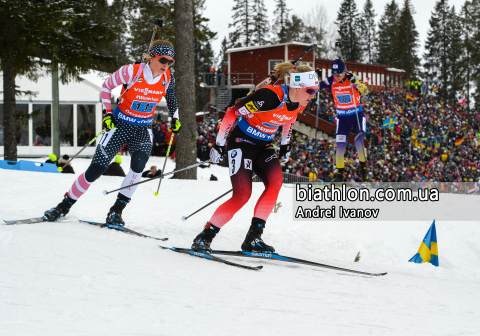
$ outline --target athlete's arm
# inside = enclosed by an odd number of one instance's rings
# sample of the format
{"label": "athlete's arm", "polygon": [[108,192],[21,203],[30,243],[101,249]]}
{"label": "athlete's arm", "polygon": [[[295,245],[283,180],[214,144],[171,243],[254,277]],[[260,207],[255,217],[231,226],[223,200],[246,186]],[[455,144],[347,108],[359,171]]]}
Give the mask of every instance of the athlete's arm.
{"label": "athlete's arm", "polygon": [[347,78],[354,86],[361,95],[367,95],[369,91],[368,87],[359,79],[355,73],[351,72],[347,72],[346,76]]}
{"label": "athlete's arm", "polygon": [[323,90],[326,89],[331,91],[332,83],[333,85],[334,80],[333,76],[331,76],[326,78],[319,83],[319,90]]}
{"label": "athlete's arm", "polygon": [[283,125],[282,128],[281,145],[286,145],[290,143],[290,140],[294,125],[296,121],[296,117],[295,117],[288,123]]}
{"label": "athlete's arm", "polygon": [[103,108],[107,113],[112,112],[111,105],[111,91],[117,86],[130,83],[134,76],[133,71],[133,65],[125,65],[118,70],[105,81],[102,86],[102,92],[101,96],[102,100]]}
{"label": "athlete's arm", "polygon": [[228,135],[233,126],[237,117],[237,116],[233,111],[231,106],[230,108],[228,108],[224,117],[222,120],[218,134],[216,139],[216,143],[220,146],[224,146]]}
{"label": "athlete's arm", "polygon": [[170,117],[174,118],[179,119],[178,112],[178,105],[177,100],[175,94],[175,79],[173,75],[173,73],[171,76],[169,85],[166,92],[166,96],[165,96]]}
{"label": "athlete's arm", "polygon": [[239,102],[233,106],[227,109],[225,116],[222,121],[219,132],[217,136],[216,143],[221,146],[224,146],[227,137],[234,124],[235,120],[238,115],[245,115],[253,112],[268,111],[272,110],[278,107],[281,103],[276,93],[268,89],[264,88],[258,90],[254,93],[244,98]]}

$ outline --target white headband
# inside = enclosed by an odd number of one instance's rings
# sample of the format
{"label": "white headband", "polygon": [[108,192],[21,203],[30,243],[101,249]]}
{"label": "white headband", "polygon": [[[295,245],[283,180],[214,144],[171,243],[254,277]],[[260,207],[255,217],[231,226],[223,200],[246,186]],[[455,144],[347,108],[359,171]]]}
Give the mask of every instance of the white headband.
{"label": "white headband", "polygon": [[308,71],[310,72],[295,73],[291,73],[290,76],[290,87],[293,88],[304,88],[318,86],[319,84],[318,80],[318,76],[315,71]]}

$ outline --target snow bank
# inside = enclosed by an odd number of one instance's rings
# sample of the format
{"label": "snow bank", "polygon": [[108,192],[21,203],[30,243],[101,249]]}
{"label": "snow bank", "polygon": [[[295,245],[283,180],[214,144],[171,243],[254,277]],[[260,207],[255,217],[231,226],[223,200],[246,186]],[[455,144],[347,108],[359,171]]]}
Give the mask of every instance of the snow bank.
{"label": "snow bank", "polygon": [[[480,329],[478,310],[480,295],[480,227],[478,222],[441,222],[440,215],[436,220],[440,267],[407,262],[416,252],[431,222],[292,222],[292,189],[283,187],[278,199],[283,204],[278,213],[270,215],[264,239],[281,253],[337,266],[373,272],[389,272],[385,277],[373,278],[323,269],[277,262],[236,258],[230,259],[250,265],[264,264],[264,270],[254,272],[158,249],[158,242],[80,223],[78,219],[103,221],[116,195],[103,196],[101,191],[119,188],[122,178],[105,176],[96,181],[72,209],[64,222],[28,225],[0,226],[0,335],[243,335],[251,333],[270,335],[418,335],[477,334]],[[179,220],[231,188],[226,168],[212,167],[198,170],[199,181],[164,180],[158,197],[154,196],[158,182],[142,184],[123,214],[130,228],[152,236],[171,238],[165,245],[188,247],[220,202],[195,215],[185,222]],[[1,170],[0,219],[16,219],[40,216],[45,210],[56,205],[74,181],[74,175]],[[264,188],[255,182],[252,199],[219,234],[212,245],[217,249],[239,250],[249,225],[255,203]],[[453,205],[444,212],[461,211],[462,206],[457,195],[446,195]],[[72,164],[77,174],[83,173],[90,160],[76,159]],[[152,158],[147,166],[162,167],[164,158]],[[124,156],[123,168],[128,171],[129,158]],[[207,181],[212,173],[220,179],[215,182]],[[169,161],[166,171],[174,169],[174,163]],[[352,262],[360,250],[360,263]]]}

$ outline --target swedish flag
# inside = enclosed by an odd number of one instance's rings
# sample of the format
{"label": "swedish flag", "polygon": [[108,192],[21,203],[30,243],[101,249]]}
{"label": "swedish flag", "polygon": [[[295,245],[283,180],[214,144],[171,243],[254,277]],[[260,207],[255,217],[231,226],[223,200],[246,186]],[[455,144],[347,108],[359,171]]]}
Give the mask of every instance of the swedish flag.
{"label": "swedish flag", "polygon": [[439,265],[438,255],[437,240],[435,224],[435,219],[430,228],[422,242],[418,251],[416,255],[412,257],[409,261],[410,262],[420,263],[429,262],[433,265],[438,267]]}
{"label": "swedish flag", "polygon": [[383,121],[382,129],[383,128],[391,128],[393,127],[395,122],[397,118],[390,118]]}

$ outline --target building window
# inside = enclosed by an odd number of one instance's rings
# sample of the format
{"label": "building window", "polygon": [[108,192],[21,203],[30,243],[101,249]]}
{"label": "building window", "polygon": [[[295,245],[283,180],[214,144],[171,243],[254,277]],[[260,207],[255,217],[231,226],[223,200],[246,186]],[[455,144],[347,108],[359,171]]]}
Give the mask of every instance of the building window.
{"label": "building window", "polygon": [[332,74],[332,70],[330,69],[328,69],[328,76],[329,78]]}
{"label": "building window", "polygon": [[323,68],[322,71],[322,79],[324,79],[328,76],[326,76],[327,72],[325,68]]}
{"label": "building window", "polygon": [[[77,104],[77,146],[83,146],[91,140],[95,135],[95,105],[85,105]],[[96,142],[94,142],[89,146],[94,146]]]}
{"label": "building window", "polygon": [[33,104],[32,112],[33,116],[33,126],[32,124],[33,144],[35,146],[51,146],[51,104]]}
{"label": "building window", "polygon": [[283,63],[283,60],[269,60],[269,71],[267,75],[271,74],[271,73],[274,69],[276,64],[281,63]]}
{"label": "building window", "polygon": [[73,105],[59,105],[59,134],[60,146],[73,146]]}
{"label": "building window", "polygon": [[[16,129],[16,139],[17,145],[22,146],[28,146],[28,121],[29,117],[28,112],[28,104],[16,104],[16,118],[17,122]],[[3,125],[4,119],[4,111],[3,104],[0,104],[0,146],[4,146],[4,129]]]}

